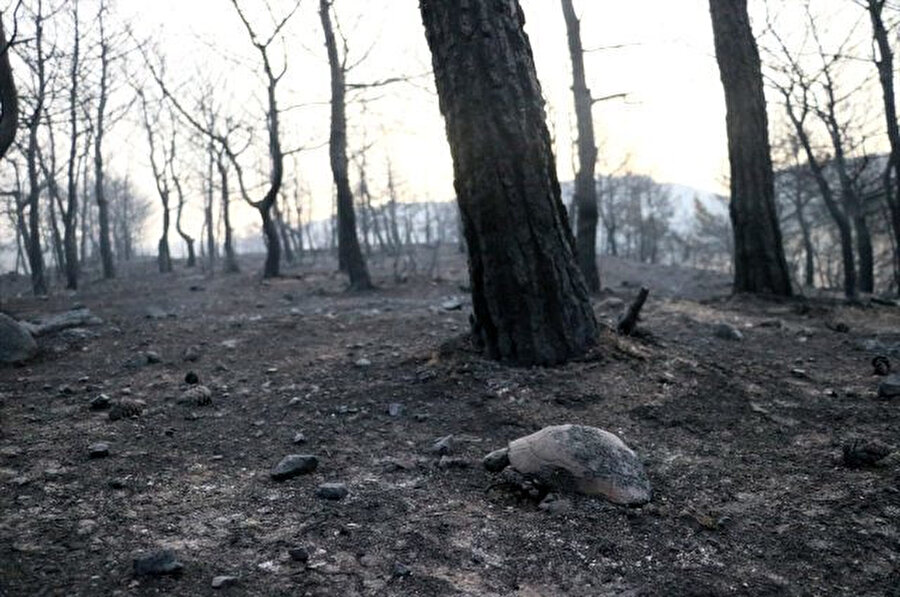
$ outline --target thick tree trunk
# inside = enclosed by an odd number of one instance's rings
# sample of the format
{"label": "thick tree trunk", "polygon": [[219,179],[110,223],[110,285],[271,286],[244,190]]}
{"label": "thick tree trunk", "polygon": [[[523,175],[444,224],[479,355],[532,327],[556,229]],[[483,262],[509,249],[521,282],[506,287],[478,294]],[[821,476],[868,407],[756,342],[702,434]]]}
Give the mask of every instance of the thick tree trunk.
{"label": "thick tree trunk", "polygon": [[553,365],[580,355],[597,342],[597,329],[587,287],[574,257],[574,240],[566,220],[530,44],[524,32],[524,16],[517,0],[474,0],[464,3],[449,3],[442,0],[421,0],[420,7],[432,58],[440,105],[454,162],[455,185],[469,251],[469,266],[473,297],[475,335],[491,357],[521,365]]}
{"label": "thick tree trunk", "polygon": [[168,197],[162,199],[163,213],[162,233],[158,245],[158,268],[160,273],[168,273],[172,272],[172,268],[171,255],[168,240],[168,234],[170,226],[170,216],[169,212]]}
{"label": "thick tree trunk", "polygon": [[18,95],[9,59],[9,49],[2,20],[2,12],[0,12],[0,107],[3,111],[0,115],[0,159],[4,156],[15,139],[19,118],[19,108]]}
{"label": "thick tree trunk", "polygon": [[792,291],[775,208],[773,174],[768,136],[768,124],[759,55],[750,25],[746,0],[709,0],[713,26],[716,55],[725,92],[731,179],[730,212],[735,239],[734,262],[735,268],[734,287],[735,292],[751,292],[790,296]]}
{"label": "thick tree trunk", "polygon": [[[887,127],[887,133],[890,145],[889,163],[884,176],[884,186],[886,201],[890,212],[894,238],[898,240],[894,248],[894,269],[900,272],[900,126],[897,113],[894,80],[893,52],[888,32],[883,19],[884,0],[868,0],[868,8],[873,28],[873,36],[878,49],[878,57],[875,61],[883,94],[884,111]],[[891,182],[891,171],[893,171],[893,186]]]}
{"label": "thick tree trunk", "polygon": [[337,191],[338,245],[339,261],[349,276],[351,289],[356,290],[367,290],[373,288],[357,235],[353,198],[348,173],[345,92],[344,67],[339,59],[337,46],[331,23],[330,10],[331,2],[327,0],[320,0],[320,15],[326,43],[331,75],[331,112],[330,159],[333,176]]}
{"label": "thick tree trunk", "polygon": [[870,293],[874,292],[874,255],[870,230],[866,218],[859,210],[854,216],[853,222],[856,235],[856,243],[858,259],[859,273],[859,291],[866,293]]}
{"label": "thick tree trunk", "polygon": [[595,168],[597,157],[597,149],[594,136],[592,109],[593,102],[590,91],[586,84],[584,64],[584,55],[580,33],[580,25],[571,0],[561,0],[567,31],[569,51],[572,64],[574,101],[578,132],[578,147],[579,169],[576,175],[574,200],[577,207],[576,251],[578,263],[590,291],[597,293],[600,289],[600,281],[596,258],[596,244],[598,213],[598,201],[595,180]]}

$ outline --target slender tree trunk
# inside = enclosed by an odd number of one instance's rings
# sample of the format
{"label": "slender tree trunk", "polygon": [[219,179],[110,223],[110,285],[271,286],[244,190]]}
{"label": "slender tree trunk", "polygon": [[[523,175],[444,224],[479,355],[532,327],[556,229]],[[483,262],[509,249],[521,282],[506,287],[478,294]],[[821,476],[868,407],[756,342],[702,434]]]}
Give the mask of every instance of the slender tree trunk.
{"label": "slender tree trunk", "polygon": [[810,226],[806,218],[804,211],[804,205],[799,171],[795,166],[795,184],[794,203],[796,216],[801,233],[805,259],[804,278],[804,285],[809,288],[814,287],[814,247],[812,242]]}
{"label": "slender tree trunk", "polygon": [[213,212],[214,194],[214,174],[215,162],[214,151],[211,144],[208,149],[209,153],[207,172],[207,189],[204,213],[206,237],[206,250],[210,273],[214,271],[217,251],[216,248],[214,224]]}
{"label": "slender tree trunk", "polygon": [[587,287],[575,259],[574,240],[567,223],[530,43],[524,31],[524,16],[517,0],[471,0],[465,3],[450,3],[443,0],[421,0],[420,7],[431,55],[440,105],[454,162],[455,184],[467,240],[474,312],[473,332],[490,357],[522,365],[548,365],[560,363],[584,353],[597,342],[597,329]]}
{"label": "slender tree trunk", "polygon": [[730,213],[734,232],[734,291],[751,292],[788,296],[792,293],[790,279],[775,208],[773,174],[768,136],[768,124],[759,55],[750,25],[746,0],[709,0],[713,26],[716,54],[726,98],[731,187]]}
{"label": "slender tree trunk", "polygon": [[367,290],[373,288],[357,235],[353,198],[348,173],[344,67],[339,59],[337,45],[331,23],[330,10],[331,4],[330,0],[320,0],[320,16],[324,32],[331,74],[331,114],[330,159],[333,176],[337,191],[338,245],[340,263],[345,267],[350,279],[350,287],[354,290]]}
{"label": "slender tree trunk", "polygon": [[220,177],[221,209],[224,232],[223,236],[224,266],[224,273],[238,273],[240,270],[237,261],[233,245],[233,234],[230,219],[228,173],[222,157],[221,153],[217,158],[216,163]]}
{"label": "slender tree trunk", "polygon": [[598,205],[595,178],[595,167],[597,159],[597,148],[595,143],[592,110],[593,102],[590,91],[586,84],[584,64],[584,55],[580,33],[580,23],[575,13],[572,0],[561,0],[562,8],[566,24],[570,57],[572,64],[574,102],[578,131],[578,146],[579,168],[576,175],[574,201],[577,206],[576,250],[578,263],[590,291],[597,292],[601,289],[596,256],[596,243],[598,216]]}
{"label": "slender tree trunk", "polygon": [[78,171],[77,157],[79,132],[78,125],[80,65],[80,25],[78,9],[79,1],[75,0],[73,4],[73,17],[74,27],[70,77],[69,112],[70,137],[69,158],[67,173],[67,204],[64,216],[64,239],[66,270],[66,288],[71,289],[77,289],[80,272],[77,239],[78,193],[77,181]]}
{"label": "slender tree trunk", "polygon": [[195,239],[186,233],[182,226],[182,217],[186,199],[180,180],[174,170],[175,155],[174,153],[175,145],[173,137],[172,150],[172,154],[170,160],[170,171],[175,188],[178,196],[178,203],[176,217],[176,230],[179,235],[186,244],[188,254],[186,264],[186,268],[192,268],[196,266]]}
{"label": "slender tree trunk", "polygon": [[288,227],[285,221],[284,215],[277,205],[273,207],[273,209],[278,231],[280,235],[282,248],[284,252],[286,261],[292,264],[295,260],[295,256],[292,247]]}
{"label": "slender tree trunk", "polygon": [[109,55],[110,49],[105,33],[105,15],[106,7],[102,4],[98,17],[101,38],[100,47],[101,68],[99,93],[94,138],[95,143],[94,152],[94,170],[95,194],[98,210],[99,232],[99,241],[104,279],[111,279],[116,275],[110,236],[109,208],[105,193],[103,146],[106,110],[108,99]]}
{"label": "slender tree trunk", "polygon": [[260,207],[258,210],[260,214],[262,222],[263,233],[267,248],[267,253],[264,268],[264,278],[278,277],[280,274],[280,255],[281,249],[277,226],[272,216],[271,209]]}
{"label": "slender tree trunk", "polygon": [[41,243],[40,204],[39,156],[38,131],[44,112],[44,105],[47,84],[45,70],[46,57],[43,52],[43,18],[39,4],[38,13],[35,18],[35,63],[37,74],[36,106],[28,126],[29,137],[26,152],[29,188],[27,203],[29,210],[27,246],[33,293],[37,295],[47,295],[47,288],[44,269],[43,251]]}

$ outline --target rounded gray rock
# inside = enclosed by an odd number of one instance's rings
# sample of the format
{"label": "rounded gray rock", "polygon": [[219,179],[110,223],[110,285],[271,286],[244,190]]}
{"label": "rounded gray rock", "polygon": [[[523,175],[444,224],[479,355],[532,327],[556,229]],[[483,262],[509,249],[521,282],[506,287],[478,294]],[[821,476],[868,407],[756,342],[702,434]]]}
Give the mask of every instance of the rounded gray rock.
{"label": "rounded gray rock", "polygon": [[36,356],[39,350],[38,345],[29,331],[19,322],[0,312],[0,363],[18,363],[27,361]]}
{"label": "rounded gray rock", "polygon": [[496,471],[502,469],[505,462],[518,472],[543,484],[561,490],[575,491],[580,494],[602,496],[616,504],[637,505],[647,503],[651,498],[651,487],[640,459],[616,435],[595,427],[568,424],[546,427],[535,433],[512,441],[507,449],[493,452],[485,458],[484,465],[489,470]]}
{"label": "rounded gray rock", "polygon": [[284,457],[272,470],[270,473],[271,478],[276,481],[286,480],[301,475],[310,473],[316,470],[318,465],[318,460],[315,456],[309,455],[301,455],[293,454]]}

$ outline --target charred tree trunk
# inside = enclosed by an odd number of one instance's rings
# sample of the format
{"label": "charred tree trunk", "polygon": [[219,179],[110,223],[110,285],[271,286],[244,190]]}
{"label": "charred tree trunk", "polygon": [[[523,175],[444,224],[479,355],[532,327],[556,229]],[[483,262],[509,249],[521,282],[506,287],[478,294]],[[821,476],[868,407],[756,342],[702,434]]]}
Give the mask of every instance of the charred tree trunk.
{"label": "charred tree trunk", "polygon": [[320,16],[324,33],[331,74],[331,112],[330,159],[333,176],[337,191],[338,245],[339,260],[349,277],[352,290],[367,290],[373,288],[361,249],[357,233],[353,199],[348,172],[344,65],[339,59],[337,45],[331,22],[330,12],[331,0],[320,0]]}
{"label": "charred tree trunk", "polygon": [[[891,217],[891,223],[894,238],[898,240],[894,247],[894,269],[900,272],[900,126],[898,122],[894,84],[894,76],[893,53],[888,32],[882,16],[886,0],[868,0],[868,9],[873,28],[873,35],[878,51],[878,56],[875,61],[882,90],[888,137],[890,145],[889,163],[884,174],[884,186],[886,201]],[[893,186],[891,182],[891,174],[893,170]]]}
{"label": "charred tree trunk", "polygon": [[2,12],[0,12],[0,107],[3,111],[0,115],[0,159],[4,156],[15,140],[19,118],[19,108],[18,95],[9,59],[9,41],[6,37],[2,19]]}
{"label": "charred tree trunk", "polygon": [[285,258],[288,263],[292,263],[295,261],[295,257],[291,242],[289,231],[289,227],[285,220],[284,215],[276,204],[273,209],[282,246],[285,256]]}
{"label": "charred tree trunk", "polygon": [[78,9],[79,1],[73,2],[73,18],[74,26],[72,60],[70,75],[69,114],[70,137],[69,158],[67,174],[67,203],[64,215],[64,247],[66,266],[66,288],[71,289],[77,289],[80,272],[80,266],[78,256],[77,233],[78,197],[77,179],[78,173],[77,155],[78,149],[78,125],[80,64],[80,26]]}
{"label": "charred tree trunk", "polygon": [[94,168],[95,196],[98,209],[99,233],[99,241],[103,273],[105,279],[115,278],[115,267],[111,242],[111,237],[108,202],[105,195],[104,174],[103,144],[106,110],[108,99],[109,71],[110,59],[109,55],[110,49],[105,33],[105,6],[102,4],[98,17],[101,38],[100,45],[101,72],[94,138],[95,143],[94,152]]}
{"label": "charred tree trunk", "polygon": [[208,158],[206,200],[204,211],[204,217],[206,237],[206,250],[210,273],[214,271],[216,258],[216,249],[213,210],[214,196],[214,173],[215,163],[214,150],[210,144]]}
{"label": "charred tree trunk", "polygon": [[186,268],[192,268],[196,266],[195,239],[186,233],[182,226],[182,217],[186,199],[181,182],[174,169],[175,157],[175,140],[173,135],[169,165],[169,169],[178,199],[178,203],[176,217],[176,231],[186,244],[187,252],[187,257]]}
{"label": "charred tree trunk", "polygon": [[566,219],[530,43],[524,31],[524,16],[517,0],[472,0],[462,5],[438,0],[421,0],[420,6],[433,65],[441,109],[454,162],[455,184],[469,250],[469,266],[474,308],[473,332],[490,357],[522,365],[554,365],[582,354],[597,342],[597,329],[586,284],[574,257],[574,241]]}
{"label": "charred tree trunk", "polygon": [[224,156],[220,153],[217,157],[216,164],[220,177],[221,207],[223,222],[224,233],[223,243],[224,261],[223,268],[225,273],[238,273],[240,270],[237,261],[233,245],[233,233],[230,221],[230,203],[228,179],[228,171],[224,161]]}
{"label": "charred tree trunk", "polygon": [[731,180],[730,212],[735,240],[734,261],[735,269],[734,288],[736,292],[769,293],[788,297],[792,293],[789,274],[775,208],[773,174],[768,135],[768,124],[759,55],[750,25],[746,0],[709,1],[714,33],[716,56],[725,93]]}
{"label": "charred tree trunk", "polygon": [[575,13],[572,0],[561,0],[567,31],[569,51],[572,64],[574,102],[578,131],[578,148],[579,166],[575,182],[574,201],[577,207],[576,251],[578,263],[590,291],[597,293],[600,289],[600,281],[596,259],[596,244],[598,213],[598,201],[595,180],[595,167],[597,159],[597,149],[595,141],[592,113],[593,100],[585,79],[584,56],[580,33],[580,23]]}
{"label": "charred tree trunk", "polygon": [[271,206],[259,206],[258,210],[260,214],[262,222],[263,233],[267,248],[267,252],[263,275],[265,279],[280,276],[280,257],[281,249],[277,225],[272,217],[272,213]]}

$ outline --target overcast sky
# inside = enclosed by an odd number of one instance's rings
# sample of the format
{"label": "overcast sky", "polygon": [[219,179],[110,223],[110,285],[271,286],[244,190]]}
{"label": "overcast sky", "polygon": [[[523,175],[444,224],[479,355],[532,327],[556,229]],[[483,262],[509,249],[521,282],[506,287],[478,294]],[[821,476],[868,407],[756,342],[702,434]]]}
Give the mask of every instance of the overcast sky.
{"label": "overcast sky", "polygon": [[[592,51],[585,56],[588,83],[595,97],[624,92],[628,98],[597,104],[594,113],[602,174],[621,168],[708,191],[726,192],[727,158],[724,99],[714,55],[707,0],[575,0],[581,19],[584,48],[624,45],[618,49]],[[411,83],[401,83],[369,92],[348,107],[351,152],[371,142],[368,158],[369,186],[377,198],[384,188],[386,167],[389,159],[405,200],[453,199],[451,160],[429,70],[430,60],[416,0],[334,0],[340,23],[349,40],[350,63],[366,54],[367,58],[348,76],[349,82],[368,82],[399,75],[413,76]],[[120,0],[119,12],[133,23],[138,35],[154,40],[167,59],[167,77],[184,101],[196,96],[196,82],[213,79],[224,111],[263,128],[264,116],[258,55],[253,50],[229,0]],[[284,115],[284,147],[317,146],[328,141],[329,76],[316,0],[304,0],[285,35],[284,45],[276,44],[276,58],[287,57],[287,76],[278,94],[281,107],[298,106]],[[572,149],[574,125],[570,64],[560,3],[556,0],[521,0],[556,143],[560,180],[573,179]],[[326,148],[301,153],[288,167],[288,180],[298,179],[312,192],[314,218],[324,218],[330,213],[332,185]],[[140,185],[152,193],[146,149],[126,124],[118,134],[130,140],[114,156],[117,166],[136,173]],[[263,36],[272,25],[262,0],[244,0],[242,5]],[[258,226],[256,214],[240,203],[236,220],[239,233]],[[264,138],[259,133],[257,160],[248,159],[245,170],[266,171]],[[279,16],[293,0],[268,0]],[[850,6],[845,0],[817,0],[817,5]],[[199,228],[200,201],[194,202],[191,218]],[[772,0],[771,4],[799,8],[797,0]],[[763,2],[752,3],[758,22]],[[185,164],[199,173],[203,164]],[[200,177],[193,184],[199,191]]]}
{"label": "overcast sky", "polygon": [[[603,171],[622,166],[665,180],[720,192],[727,165],[723,97],[712,49],[707,0],[576,1],[585,49],[624,44],[623,48],[588,53],[586,60],[588,83],[595,97],[627,91],[629,98],[598,104],[594,113]],[[258,62],[229,0],[158,0],[154,2],[120,0],[119,8],[140,35],[155,40],[165,55],[170,79],[187,99],[194,93],[191,83],[206,75],[214,76],[229,111],[262,127],[261,82],[253,72]],[[431,77],[425,76],[368,93],[369,102],[350,106],[351,148],[375,142],[369,153],[370,187],[381,190],[389,158],[408,199],[449,199],[453,197],[451,162]],[[351,60],[371,49],[368,57],[348,79],[364,83],[396,75],[420,75],[430,70],[430,58],[422,29],[417,0],[338,0],[334,2],[350,44]],[[282,106],[305,105],[288,113],[284,147],[321,144],[327,140],[329,80],[316,1],[306,0],[286,33],[288,76],[278,98]],[[573,123],[570,65],[560,4],[555,0],[522,0],[538,70],[556,138],[560,179],[573,178],[571,150]],[[310,188],[315,199],[315,217],[325,217],[330,209],[331,183],[326,149],[304,153],[290,169]],[[121,168],[146,172],[146,151],[141,143],[130,143],[127,150],[115,156]],[[270,23],[260,0],[243,0],[245,8],[262,32]],[[286,1],[272,0],[276,14]]]}

